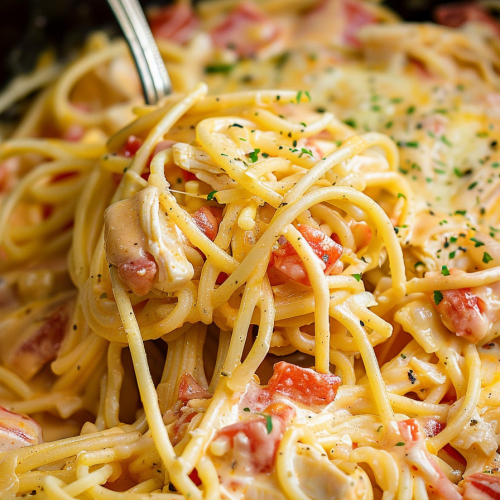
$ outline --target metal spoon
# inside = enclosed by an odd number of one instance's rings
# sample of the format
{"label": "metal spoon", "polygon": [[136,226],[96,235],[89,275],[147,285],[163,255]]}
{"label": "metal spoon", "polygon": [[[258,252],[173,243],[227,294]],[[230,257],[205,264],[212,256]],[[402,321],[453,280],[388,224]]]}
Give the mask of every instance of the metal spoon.
{"label": "metal spoon", "polygon": [[135,61],[143,89],[146,104],[155,104],[172,91],[170,79],[142,9],[137,0],[107,0],[114,13],[127,41]]}

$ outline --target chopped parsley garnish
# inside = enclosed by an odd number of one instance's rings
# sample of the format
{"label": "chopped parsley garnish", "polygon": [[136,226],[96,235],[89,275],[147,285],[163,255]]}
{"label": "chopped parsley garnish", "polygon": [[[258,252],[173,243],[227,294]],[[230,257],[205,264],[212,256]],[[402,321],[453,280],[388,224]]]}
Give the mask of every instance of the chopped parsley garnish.
{"label": "chopped parsley garnish", "polygon": [[356,128],[357,125],[355,120],[353,118],[349,118],[345,120],[344,119],[344,123],[349,126],[353,128]]}
{"label": "chopped parsley garnish", "polygon": [[360,282],[361,278],[362,275],[358,273],[359,274],[352,274],[351,276],[355,278],[357,282]]}
{"label": "chopped parsley garnish", "polygon": [[403,446],[406,444],[403,442],[399,442],[394,446]]}
{"label": "chopped parsley garnish", "polygon": [[406,359],[408,357],[403,353],[400,354],[400,355],[402,359]]}
{"label": "chopped parsley garnish", "polygon": [[461,215],[465,216],[466,214],[466,210],[457,210],[453,213],[456,215]]}
{"label": "chopped parsley garnish", "polygon": [[233,123],[235,124],[230,125],[228,128],[234,127],[243,128],[243,126],[237,123]]}
{"label": "chopped parsley garnish", "polygon": [[484,252],[482,262],[486,264],[493,260],[493,257],[486,252]]}
{"label": "chopped parsley garnish", "polygon": [[397,199],[401,198],[405,198],[406,200],[406,196],[402,193],[398,193],[397,197],[399,198]]}
{"label": "chopped parsley garnish", "polygon": [[107,293],[103,293],[100,295],[100,299],[108,298],[107,297]]}
{"label": "chopped parsley garnish", "polygon": [[471,183],[468,187],[468,190],[472,190],[476,187],[478,183],[476,182]]}
{"label": "chopped parsley garnish", "polygon": [[255,150],[249,153],[249,157],[253,164],[254,163],[258,160],[258,155],[260,151],[260,149],[255,149]]}
{"label": "chopped parsley garnish", "polygon": [[398,141],[397,144],[400,147],[419,148],[419,143],[416,141],[411,141],[407,142],[403,141]]}
{"label": "chopped parsley garnish", "polygon": [[423,262],[419,261],[417,261],[414,265],[414,267],[415,269],[420,266],[424,266],[425,268],[425,264]]}
{"label": "chopped parsley garnish", "polygon": [[452,145],[452,143],[446,138],[447,137],[443,135],[442,137],[441,135],[441,141],[446,145],[451,147]]}
{"label": "chopped parsley garnish", "polygon": [[246,407],[242,409],[244,410],[242,411],[249,412],[250,412],[250,408]]}
{"label": "chopped parsley garnish", "polygon": [[406,112],[408,113],[406,114],[410,114],[409,115],[414,113],[415,109],[416,109],[414,105],[408,107]]}
{"label": "chopped parsley garnish", "polygon": [[305,154],[307,154],[311,156],[312,157],[313,157],[313,153],[309,150],[305,148],[301,148],[301,154],[300,152],[299,158],[303,156]]}
{"label": "chopped parsley garnish", "polygon": [[269,156],[269,154],[264,152],[263,151],[262,155],[264,158],[268,158]]}
{"label": "chopped parsley garnish", "polygon": [[210,74],[218,74],[216,73],[225,74],[229,74],[233,69],[235,65],[231,64],[220,63],[218,64],[210,64],[206,66],[205,67],[205,73]]}
{"label": "chopped parsley garnish", "polygon": [[475,248],[482,246],[484,246],[484,242],[480,241],[475,238],[471,238],[469,239],[475,243]]}
{"label": "chopped parsley garnish", "polygon": [[219,191],[215,190],[211,192],[207,195],[207,200],[209,201],[213,201],[215,194]]}
{"label": "chopped parsley garnish", "polygon": [[403,98],[401,97],[396,97],[391,99],[391,102],[395,104],[399,103],[403,101]]}
{"label": "chopped parsley garnish", "polygon": [[266,421],[266,426],[267,432],[269,435],[272,431],[273,427],[272,421],[272,417],[271,416],[266,414],[262,414]]}
{"label": "chopped parsley garnish", "polygon": [[392,127],[394,122],[392,121],[390,121],[385,124],[385,128],[388,129]]}
{"label": "chopped parsley garnish", "polygon": [[433,298],[436,305],[439,305],[443,299],[443,295],[441,291],[437,290],[433,292]]}
{"label": "chopped parsley garnish", "polygon": [[449,276],[450,274],[450,273],[446,265],[443,265],[441,270],[441,274],[444,276]]}

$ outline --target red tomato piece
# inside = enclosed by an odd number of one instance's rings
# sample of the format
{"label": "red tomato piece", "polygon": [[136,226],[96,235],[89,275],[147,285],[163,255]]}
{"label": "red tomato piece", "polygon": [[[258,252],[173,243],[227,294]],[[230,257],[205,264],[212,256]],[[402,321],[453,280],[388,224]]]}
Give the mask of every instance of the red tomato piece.
{"label": "red tomato piece", "polygon": [[226,273],[222,272],[220,272],[216,280],[216,284],[220,285],[222,284],[227,280],[228,276]]}
{"label": "red tomato piece", "polygon": [[279,29],[273,21],[254,5],[250,3],[242,3],[235,10],[234,9],[222,23],[212,31],[212,37],[215,45],[219,48],[232,48],[242,57],[250,57],[256,54],[264,47],[274,40],[275,40],[279,33]]}
{"label": "red tomato piece", "polygon": [[443,299],[437,304],[437,308],[442,318],[443,323],[452,331],[459,335],[474,341],[480,340],[486,333],[486,321],[482,314],[485,308],[483,301],[474,294],[470,288],[464,288],[453,290],[442,290]]}
{"label": "red tomato piece", "polygon": [[318,373],[311,369],[303,368],[283,361],[275,364],[273,374],[268,384],[268,391],[272,397],[276,392],[282,394],[302,403],[310,405],[323,405],[331,403],[336,397],[337,390],[341,383],[341,379],[337,376],[330,373],[324,374]]}
{"label": "red tomato piece", "polygon": [[157,266],[153,256],[147,252],[144,257],[118,265],[118,271],[119,277],[127,284],[136,295],[142,296],[147,294],[151,290],[156,272]]}
{"label": "red tomato piece", "polygon": [[[329,237],[322,231],[305,224],[300,224],[297,228],[317,256],[325,265],[324,271],[325,275],[329,275],[333,271],[335,265],[341,256],[343,251],[342,246]],[[281,238],[278,242],[279,247],[273,251],[273,257],[272,264],[277,269],[290,278],[306,286],[310,286],[310,281],[305,268],[300,258],[291,244],[283,238],[284,242],[279,246]]]}
{"label": "red tomato piece", "polygon": [[143,140],[132,135],[128,137],[126,142],[119,151],[118,154],[127,157],[134,157],[137,152],[142,145],[143,144]]}
{"label": "red tomato piece", "polygon": [[451,27],[459,27],[469,22],[480,22],[489,25],[499,37],[500,35],[500,25],[488,12],[484,7],[476,3],[450,3],[436,7],[435,14],[436,21],[440,24]]}
{"label": "red tomato piece", "polygon": [[500,478],[491,474],[478,473],[465,477],[463,484],[464,489],[463,492],[463,500],[500,500]]}
{"label": "red tomato piece", "polygon": [[[269,416],[272,424],[272,430],[269,432],[268,422],[264,416],[259,416],[252,419],[231,425],[224,428],[217,432],[215,439],[225,437],[229,439],[232,448],[237,448],[240,456],[249,456],[249,466],[256,472],[262,473],[271,471],[273,466],[278,447],[283,435],[284,427],[280,419]],[[240,435],[238,439],[235,438]]]}
{"label": "red tomato piece", "polygon": [[212,397],[212,394],[211,394],[197,383],[195,379],[189,374],[184,374],[181,378],[179,385],[178,394],[180,401],[186,402],[193,399],[208,399]]}
{"label": "red tomato piece", "polygon": [[200,480],[198,472],[196,468],[195,467],[192,472],[189,475],[189,477],[193,482],[196,486],[200,486],[202,483],[201,478]]}
{"label": "red tomato piece", "polygon": [[443,451],[444,451],[452,458],[458,462],[465,466],[467,465],[467,462],[465,458],[456,450],[449,444],[447,444],[443,447]]}
{"label": "red tomato piece", "polygon": [[429,419],[426,424],[424,428],[424,432],[427,437],[431,437],[435,436],[441,432],[443,431],[446,426],[444,423],[437,421],[433,419]]}
{"label": "red tomato piece", "polygon": [[346,43],[355,47],[360,47],[361,45],[357,37],[357,33],[363,26],[376,23],[377,19],[375,15],[363,4],[365,3],[355,0],[345,0],[343,4],[346,20],[347,20],[343,36]]}
{"label": "red tomato piece", "polygon": [[65,303],[55,309],[42,320],[40,326],[20,345],[12,356],[7,362],[8,367],[17,373],[25,379],[30,379],[44,366],[49,362],[56,358],[59,349],[63,340],[72,310],[70,303]]}
{"label": "red tomato piece", "polygon": [[194,221],[201,231],[212,241],[214,241],[218,233],[219,225],[222,220],[222,209],[214,207],[207,206],[203,206],[192,215]]}
{"label": "red tomato piece", "polygon": [[197,178],[195,174],[191,172],[184,170],[182,170],[183,178],[184,178],[184,182],[187,182],[193,180],[197,180]]}
{"label": "red tomato piece", "polygon": [[397,422],[402,438],[404,438],[406,444],[414,443],[419,440],[419,427],[418,422],[414,419],[409,419]]}
{"label": "red tomato piece", "polygon": [[182,44],[191,39],[199,25],[199,21],[195,14],[189,5],[185,3],[177,3],[177,4],[153,10],[149,18],[149,23],[153,34],[155,38],[166,39],[177,43]]}

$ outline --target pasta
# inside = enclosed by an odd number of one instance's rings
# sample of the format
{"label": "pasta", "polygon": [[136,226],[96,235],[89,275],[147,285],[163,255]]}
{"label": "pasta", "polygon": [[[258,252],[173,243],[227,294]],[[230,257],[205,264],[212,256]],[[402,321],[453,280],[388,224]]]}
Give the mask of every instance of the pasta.
{"label": "pasta", "polygon": [[124,43],[95,32],[69,67],[56,66],[45,56],[32,74],[15,79],[0,97],[0,110],[39,89],[25,117],[0,141],[0,497],[28,496],[51,500],[234,499],[264,500],[355,499],[372,500],[497,499],[499,468],[500,262],[500,149],[500,26],[488,13],[497,3],[441,7],[436,16],[442,25],[404,23],[379,3],[356,0],[257,0],[253,3],[217,0],[192,6],[183,2],[150,11],[150,22],[176,91],[154,106],[143,105],[136,71]]}

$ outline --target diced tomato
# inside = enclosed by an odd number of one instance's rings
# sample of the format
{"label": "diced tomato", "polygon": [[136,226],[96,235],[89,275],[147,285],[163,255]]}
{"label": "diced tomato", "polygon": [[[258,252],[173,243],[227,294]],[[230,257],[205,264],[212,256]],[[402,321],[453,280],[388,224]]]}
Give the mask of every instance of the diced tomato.
{"label": "diced tomato", "polygon": [[406,440],[406,444],[414,443],[419,440],[419,427],[418,422],[414,419],[409,419],[398,422],[398,426],[402,437]]}
{"label": "diced tomato", "polygon": [[466,477],[463,483],[463,500],[500,500],[500,478],[491,474],[477,473]]}
{"label": "diced tomato", "polygon": [[310,405],[323,405],[331,403],[336,397],[337,390],[341,383],[341,379],[337,376],[330,373],[324,374],[318,373],[311,369],[303,368],[283,361],[275,364],[273,374],[268,384],[268,391],[272,397],[276,392],[282,394],[302,403]]}
{"label": "diced tomato", "polygon": [[[424,478],[430,498],[445,500],[461,500],[461,496],[456,487],[445,475],[438,465],[435,459],[427,450],[424,442],[424,438],[416,419],[407,419],[407,420],[396,422],[400,433],[394,433],[391,437],[391,449],[402,458],[403,456],[411,465],[413,470]],[[427,464],[424,468],[422,464],[422,458],[426,459]],[[413,449],[414,453],[410,453]]]}
{"label": "diced tomato", "polygon": [[282,438],[285,427],[281,419],[271,416],[266,417],[271,421],[272,428],[270,432],[268,420],[263,416],[257,416],[249,420],[231,425],[224,428],[217,432],[215,439],[223,437],[229,439],[231,447],[237,450],[239,456],[245,456],[249,457],[249,463],[245,465],[254,471],[260,473],[271,472],[279,444]]}
{"label": "diced tomato", "polygon": [[143,140],[132,135],[128,137],[126,142],[119,151],[118,154],[127,157],[134,157],[137,152],[142,145],[143,144]]}
{"label": "diced tomato", "polygon": [[26,415],[18,414],[10,411],[0,406],[0,452],[5,452],[17,449],[23,447],[43,443],[42,432],[38,423]]}
{"label": "diced tomato", "polygon": [[363,2],[356,0],[345,0],[343,3],[343,8],[345,13],[346,21],[344,35],[344,41],[348,44],[355,47],[360,47],[361,45],[357,37],[357,33],[363,26],[375,23],[377,19],[373,12],[366,8]]}
{"label": "diced tomato", "polygon": [[465,466],[467,465],[467,462],[465,458],[456,450],[449,444],[447,444],[443,447],[443,451],[444,451],[452,458],[458,462]]}
{"label": "diced tomato", "polygon": [[278,36],[279,30],[276,23],[254,5],[251,3],[242,3],[231,12],[225,20],[217,27],[211,33],[214,43],[218,48],[227,48],[235,50],[241,57],[250,57],[255,55]]}
{"label": "diced tomato", "polygon": [[446,424],[435,420],[433,419],[429,419],[426,424],[424,428],[424,432],[427,437],[433,437],[442,432],[446,426]]}
{"label": "diced tomato", "polygon": [[[343,253],[342,246],[337,243],[320,230],[305,224],[300,224],[297,228],[317,256],[325,265],[324,271],[325,275],[331,274],[335,269],[335,265]],[[272,265],[287,276],[295,281],[310,287],[310,281],[305,268],[300,258],[291,244],[285,238],[282,245],[278,239],[279,247],[273,251],[273,256]]]}
{"label": "diced tomato", "polygon": [[202,483],[201,478],[200,480],[198,472],[196,468],[195,467],[192,472],[189,475],[189,477],[193,482],[196,486],[200,486]]}
{"label": "diced tomato", "polygon": [[193,180],[197,180],[197,178],[195,174],[191,172],[184,170],[182,170],[182,174],[183,176],[184,182],[187,182]]}
{"label": "diced tomato", "polygon": [[488,25],[493,29],[497,36],[500,36],[500,24],[490,15],[486,9],[477,3],[449,3],[436,7],[435,14],[436,21],[440,24],[451,27],[459,27],[469,22],[480,22]]}
{"label": "diced tomato", "polygon": [[274,286],[280,285],[290,281],[289,277],[274,266],[275,259],[272,253],[268,267],[267,274],[271,285]]}
{"label": "diced tomato", "polygon": [[149,18],[149,23],[153,34],[155,38],[166,39],[177,43],[182,44],[191,39],[199,25],[199,21],[189,4],[181,2],[173,5],[153,10]]}
{"label": "diced tomato", "polygon": [[443,298],[436,306],[442,318],[443,323],[453,332],[470,340],[477,341],[481,339],[487,332],[486,318],[482,314],[485,308],[484,302],[474,294],[470,288],[463,288],[454,290],[445,290],[441,291]]}
{"label": "diced tomato", "polygon": [[25,379],[30,379],[44,366],[49,362],[56,358],[59,349],[65,334],[68,323],[70,319],[71,307],[69,303],[59,306],[49,314],[42,320],[40,325],[16,350],[9,358],[6,362],[6,365]]}
{"label": "diced tomato", "polygon": [[[438,434],[444,430],[446,426],[446,423],[439,422],[433,419],[429,419],[425,427],[424,428],[424,432],[427,437],[432,437]],[[449,456],[461,464],[466,465],[466,461],[464,457],[448,443],[442,448]]]}
{"label": "diced tomato", "polygon": [[197,383],[195,379],[189,374],[184,374],[181,378],[179,385],[178,393],[180,401],[186,402],[193,399],[208,399],[212,397],[212,395]]}
{"label": "diced tomato", "polygon": [[118,273],[120,277],[131,289],[136,295],[142,296],[147,294],[151,290],[156,272],[157,268],[156,262],[151,254],[147,253],[144,257],[118,265]]}
{"label": "diced tomato", "polygon": [[220,285],[222,284],[227,280],[228,276],[226,273],[222,272],[220,272],[216,280],[216,284]]}
{"label": "diced tomato", "polygon": [[207,206],[203,206],[192,215],[194,221],[200,230],[212,241],[214,241],[218,233],[220,223],[222,220],[222,209],[214,207]]}

